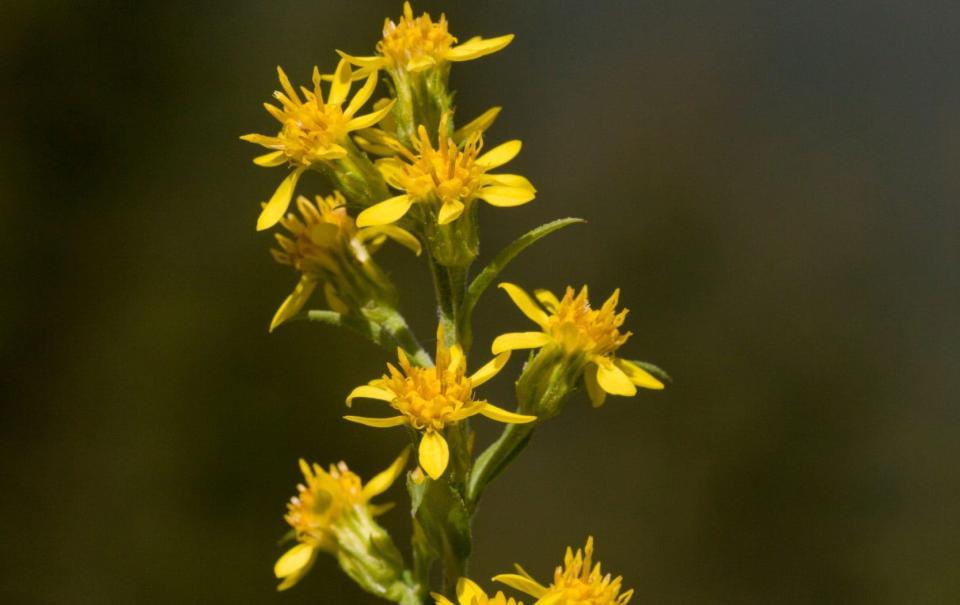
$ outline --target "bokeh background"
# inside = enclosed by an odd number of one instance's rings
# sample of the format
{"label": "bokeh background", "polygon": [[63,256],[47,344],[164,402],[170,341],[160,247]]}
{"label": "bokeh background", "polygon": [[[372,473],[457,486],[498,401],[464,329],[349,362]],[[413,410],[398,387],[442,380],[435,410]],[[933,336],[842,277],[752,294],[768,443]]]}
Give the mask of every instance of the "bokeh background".
{"label": "bokeh background", "polygon": [[[582,396],[539,432],[527,453],[489,491],[476,521],[475,576],[483,581],[517,561],[545,579],[566,547],[594,534],[603,562],[637,590],[638,603],[956,603],[960,598],[958,343],[960,336],[960,171],[960,10],[955,2],[525,2],[418,3],[416,8],[447,12],[456,35],[517,33],[507,51],[454,68],[461,120],[495,104],[506,107],[489,139],[522,138],[526,147],[513,165],[540,188],[535,204],[483,213],[484,258],[527,229],[558,216],[586,216],[591,224],[560,232],[520,257],[504,276],[534,288],[589,283],[597,297],[621,286],[635,336],[625,350],[668,368],[676,380],[668,389],[591,410]],[[301,323],[267,335],[268,320],[297,277],[268,257],[269,236],[253,231],[258,208],[280,175],[249,163],[258,150],[236,137],[274,127],[261,105],[275,87],[276,63],[304,82],[313,63],[332,70],[336,47],[363,54],[374,46],[383,17],[400,14],[400,1],[74,2],[6,1],[0,25],[0,137],[0,415],[0,601],[7,603],[373,603],[324,559],[297,589],[278,595],[270,572],[301,455],[324,462],[345,458],[365,477],[385,466],[403,443],[403,431],[375,431],[340,421],[347,389],[380,373],[386,355],[348,333]],[[405,292],[404,310],[423,337],[433,331],[427,271],[404,251],[394,248],[381,257]],[[477,318],[479,345],[527,322],[499,292],[490,292]],[[510,403],[509,377],[484,389],[490,400]],[[401,506],[385,520],[404,542],[408,524]]]}

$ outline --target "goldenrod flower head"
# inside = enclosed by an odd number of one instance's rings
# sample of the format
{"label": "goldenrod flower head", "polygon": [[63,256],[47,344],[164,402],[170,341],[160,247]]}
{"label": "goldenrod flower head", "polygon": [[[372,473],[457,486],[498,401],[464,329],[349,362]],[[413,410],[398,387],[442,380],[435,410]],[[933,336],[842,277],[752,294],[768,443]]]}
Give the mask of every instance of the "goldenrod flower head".
{"label": "goldenrod flower head", "polygon": [[289,233],[274,235],[280,247],[270,251],[277,262],[293,267],[303,275],[295,290],[278,309],[271,323],[271,331],[298,313],[303,307],[319,283],[324,283],[327,302],[335,311],[346,312],[353,306],[360,306],[372,298],[388,297],[393,288],[372,261],[371,256],[388,237],[420,254],[420,242],[409,232],[391,225],[362,229],[357,229],[353,220],[347,213],[343,196],[335,190],[332,195],[326,197],[316,196],[315,203],[300,195],[296,202],[299,214],[289,213],[278,221]]}
{"label": "goldenrod flower head", "polygon": [[520,152],[522,142],[514,140],[502,144],[480,156],[483,142],[481,132],[472,132],[460,147],[448,133],[449,112],[441,117],[438,136],[438,146],[434,148],[425,127],[421,125],[418,129],[418,138],[414,143],[416,155],[402,147],[396,149],[407,159],[385,158],[377,163],[387,183],[405,193],[365,209],[358,215],[357,224],[363,226],[389,224],[401,219],[415,202],[425,204],[436,214],[438,224],[445,225],[459,218],[473,201],[479,198],[494,206],[509,207],[521,205],[534,200],[536,191],[530,181],[520,175],[506,174],[491,174],[487,172],[509,162]]}
{"label": "goldenrod flower head", "polygon": [[[489,596],[474,582],[465,577],[459,579],[456,586],[457,600],[460,605],[523,605],[523,603],[511,598],[507,598],[504,593],[499,591],[493,596]],[[432,593],[437,605],[455,605],[449,600],[440,594]]]}
{"label": "goldenrod flower head", "polygon": [[298,543],[279,558],[274,567],[275,576],[283,580],[277,589],[285,590],[298,582],[313,565],[320,551],[336,553],[339,547],[338,531],[350,521],[350,515],[360,513],[370,516],[378,515],[389,509],[391,505],[370,505],[371,499],[387,490],[404,470],[409,454],[409,447],[384,471],[374,477],[366,484],[342,462],[330,466],[327,472],[318,464],[310,465],[301,458],[300,465],[306,483],[297,485],[298,494],[290,500],[285,520],[293,529]]}
{"label": "goldenrod flower head", "polygon": [[450,62],[468,61],[499,51],[509,44],[514,36],[510,34],[490,39],[475,37],[457,46],[457,38],[449,33],[446,17],[442,14],[435,23],[427,12],[416,18],[410,3],[405,1],[402,15],[396,23],[389,18],[385,20],[382,40],[375,46],[379,55],[367,57],[351,57],[341,52],[340,54],[362,68],[371,69],[382,67],[410,72],[418,72]]}
{"label": "goldenrod flower head", "polygon": [[402,349],[398,349],[399,368],[388,363],[389,373],[353,390],[346,399],[349,407],[355,398],[368,398],[386,402],[401,415],[387,418],[373,418],[354,416],[344,416],[348,420],[373,427],[382,428],[407,425],[421,433],[419,452],[419,464],[431,478],[438,479],[445,471],[449,461],[449,448],[443,433],[445,426],[478,414],[505,423],[523,423],[535,421],[536,417],[513,413],[473,397],[473,389],[493,378],[504,366],[509,358],[509,351],[500,354],[471,375],[466,375],[466,360],[459,344],[449,348],[444,343],[442,327],[439,331],[435,367],[414,367]]}
{"label": "goldenrod flower head", "polygon": [[632,333],[619,331],[629,310],[617,311],[619,289],[612,294],[598,310],[590,306],[586,285],[577,293],[569,286],[561,300],[545,289],[534,292],[539,303],[515,284],[501,283],[501,287],[525,315],[540,326],[542,332],[524,332],[503,334],[495,339],[492,346],[495,355],[510,350],[541,348],[550,345],[559,347],[570,357],[582,357],[585,363],[584,378],[590,398],[596,407],[603,404],[606,394],[634,396],[637,388],[662,389],[665,385],[636,364],[613,355]]}
{"label": "goldenrod flower head", "polygon": [[315,66],[313,73],[313,90],[301,86],[302,99],[281,67],[277,68],[282,91],[276,91],[273,96],[281,103],[279,107],[265,103],[266,110],[282,124],[281,131],[275,136],[253,134],[243,135],[242,139],[274,150],[254,159],[255,164],[268,167],[290,164],[294,169],[283,181],[265,207],[258,220],[257,229],[262,230],[273,226],[285,213],[302,172],[307,168],[328,161],[343,158],[348,154],[346,137],[349,132],[372,127],[392,109],[392,101],[369,114],[354,117],[356,113],[369,99],[378,83],[376,70],[369,74],[365,83],[345,106],[351,88],[352,76],[350,64],[345,60],[341,60],[333,76],[326,100],[321,89],[321,74]]}
{"label": "goldenrod flower head", "polygon": [[631,599],[634,593],[632,589],[622,593],[622,577],[613,578],[611,574],[603,575],[599,561],[593,566],[593,538],[589,536],[584,550],[578,549],[575,554],[568,546],[564,559],[564,563],[555,570],[553,582],[549,587],[545,587],[532,578],[521,566],[516,566],[518,574],[504,574],[493,577],[494,581],[501,582],[538,599],[535,605],[626,605]]}

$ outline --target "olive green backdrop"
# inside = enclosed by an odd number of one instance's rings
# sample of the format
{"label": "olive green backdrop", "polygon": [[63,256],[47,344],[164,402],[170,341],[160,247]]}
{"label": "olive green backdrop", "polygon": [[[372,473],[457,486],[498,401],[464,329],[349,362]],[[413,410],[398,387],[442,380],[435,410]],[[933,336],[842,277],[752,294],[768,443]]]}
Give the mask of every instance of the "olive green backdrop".
{"label": "olive green backdrop", "polygon": [[[418,3],[415,9],[446,10],[460,39],[514,32],[518,38],[502,53],[455,67],[452,80],[462,118],[496,104],[506,107],[488,139],[522,138],[525,148],[513,165],[540,189],[533,205],[482,212],[484,258],[520,233],[553,217],[576,215],[591,221],[552,236],[517,260],[504,276],[533,288],[589,283],[597,297],[621,286],[634,336],[624,350],[667,367],[676,380],[666,391],[610,401],[597,412],[581,396],[537,435],[529,450],[488,493],[476,521],[475,575],[482,583],[517,560],[545,580],[566,547],[594,534],[604,564],[637,590],[636,603],[956,603],[960,598],[958,349],[960,292],[960,72],[960,11],[953,2],[527,2]],[[378,431],[340,421],[345,392],[379,373],[387,356],[352,335],[317,325],[292,325],[268,336],[268,320],[297,277],[266,254],[271,237],[253,231],[258,209],[281,175],[250,164],[258,149],[236,137],[275,127],[261,106],[275,87],[276,63],[303,82],[313,64],[332,70],[336,49],[371,51],[385,16],[399,16],[401,2],[279,1],[257,3],[6,2],[0,20],[0,351],[0,601],[7,603],[373,603],[323,559],[301,586],[278,596],[271,573],[286,500],[298,479],[296,458],[349,462],[365,477],[385,466],[403,444],[403,431]],[[408,253],[392,247],[381,256],[405,292],[404,310],[424,338],[433,330],[428,274]],[[499,291],[486,294],[478,318],[478,352],[499,332],[527,328],[527,322]],[[406,541],[404,493],[398,488],[388,495],[402,504],[385,521]],[[483,395],[509,406],[511,376],[502,376]]]}

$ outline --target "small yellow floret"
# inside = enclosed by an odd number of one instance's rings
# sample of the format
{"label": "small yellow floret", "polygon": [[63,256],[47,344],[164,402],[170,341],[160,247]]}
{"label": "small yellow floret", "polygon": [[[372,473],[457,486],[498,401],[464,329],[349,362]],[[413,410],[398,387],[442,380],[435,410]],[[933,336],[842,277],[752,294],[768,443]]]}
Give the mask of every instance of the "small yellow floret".
{"label": "small yellow floret", "polygon": [[350,63],[342,59],[334,73],[326,101],[321,90],[321,74],[315,66],[313,73],[313,90],[301,86],[302,99],[282,69],[277,67],[282,91],[275,91],[274,96],[281,106],[265,104],[265,109],[282,124],[279,134],[272,136],[253,134],[243,135],[241,139],[274,150],[253,160],[256,164],[267,167],[289,164],[295,169],[282,182],[258,219],[258,230],[266,229],[274,225],[285,213],[302,172],[309,167],[328,161],[344,158],[348,154],[346,137],[349,132],[372,127],[392,109],[392,101],[367,115],[355,117],[356,113],[372,95],[377,83],[377,72],[373,71],[349,103],[345,105],[350,92],[352,76]]}
{"label": "small yellow floret", "polygon": [[509,162],[519,153],[522,143],[518,140],[509,141],[480,156],[483,142],[481,131],[474,131],[460,146],[448,134],[449,112],[441,117],[438,135],[438,144],[435,149],[425,127],[418,127],[418,138],[413,142],[417,155],[399,146],[397,150],[405,159],[397,157],[382,159],[376,163],[388,184],[405,193],[366,209],[358,215],[357,224],[363,226],[393,223],[403,217],[414,203],[426,204],[436,215],[437,224],[447,224],[462,216],[476,199],[481,199],[494,206],[509,207],[525,204],[535,199],[536,190],[526,177],[512,174],[494,174],[486,172]]}
{"label": "small yellow floret", "polygon": [[547,290],[536,291],[536,301],[526,292],[514,284],[504,283],[500,285],[523,313],[540,327],[541,332],[523,332],[503,334],[495,339],[492,346],[494,354],[512,350],[540,348],[549,345],[559,346],[570,356],[583,358],[586,365],[584,379],[591,400],[596,407],[603,404],[606,394],[634,396],[637,388],[662,389],[664,384],[635,363],[619,358],[614,354],[632,334],[619,331],[629,310],[617,311],[619,288],[597,310],[590,306],[586,285],[578,293],[569,286],[561,300]]}
{"label": "small yellow floret", "polygon": [[494,577],[494,581],[498,581],[537,598],[537,605],[626,605],[631,599],[634,593],[632,589],[621,593],[622,585],[622,577],[602,574],[600,562],[593,565],[593,538],[589,537],[583,550],[578,549],[575,554],[568,546],[562,565],[556,568],[552,585],[546,587],[537,582],[517,564],[518,574],[504,574]]}
{"label": "small yellow floret", "polygon": [[285,520],[293,529],[298,543],[279,558],[274,567],[275,576],[283,580],[277,589],[284,590],[296,584],[311,568],[319,552],[335,553],[338,548],[337,527],[342,518],[355,508],[362,509],[369,515],[377,515],[389,509],[390,505],[373,505],[368,501],[388,489],[405,468],[409,452],[408,448],[384,471],[374,477],[366,484],[342,462],[332,465],[327,472],[318,464],[311,465],[301,459],[300,466],[306,483],[297,486],[298,493],[290,500]]}
{"label": "small yellow floret", "polygon": [[382,68],[415,73],[437,66],[442,66],[449,62],[468,61],[499,51],[511,42],[514,36],[510,34],[489,39],[475,37],[457,46],[457,38],[449,33],[446,17],[442,14],[435,23],[427,12],[416,18],[410,3],[405,1],[402,15],[396,23],[389,18],[384,21],[383,38],[376,44],[377,55],[366,57],[352,57],[341,52],[340,54],[364,70]]}
{"label": "small yellow floret", "polygon": [[301,280],[277,311],[271,323],[270,331],[299,313],[318,285],[323,283],[328,304],[337,312],[346,312],[353,306],[364,305],[368,300],[387,295],[391,287],[384,275],[372,262],[371,256],[388,237],[419,254],[421,249],[419,241],[409,232],[392,225],[357,229],[352,218],[347,213],[343,196],[337,191],[326,197],[316,196],[315,203],[300,195],[296,203],[298,214],[289,213],[279,221],[288,233],[274,235],[280,247],[270,251],[277,262],[291,266],[301,273]]}
{"label": "small yellow floret", "polygon": [[441,328],[438,332],[438,343],[435,367],[414,367],[402,349],[398,349],[399,368],[388,363],[389,373],[353,390],[346,399],[349,407],[355,398],[368,398],[386,402],[401,415],[387,418],[373,418],[354,416],[344,416],[347,420],[378,428],[407,425],[421,433],[419,452],[420,465],[431,478],[438,479],[445,471],[449,461],[449,447],[442,433],[446,426],[478,414],[504,423],[523,423],[535,421],[536,417],[513,413],[493,405],[486,401],[473,399],[473,389],[494,377],[505,366],[510,352],[500,354],[470,376],[466,375],[466,361],[459,344],[447,349]]}
{"label": "small yellow floret", "polygon": [[[475,582],[464,577],[459,579],[456,586],[457,598],[459,605],[523,605],[523,603],[511,598],[507,598],[503,592],[498,592],[492,597],[486,594]],[[436,593],[432,593],[437,605],[454,605],[448,598]]]}

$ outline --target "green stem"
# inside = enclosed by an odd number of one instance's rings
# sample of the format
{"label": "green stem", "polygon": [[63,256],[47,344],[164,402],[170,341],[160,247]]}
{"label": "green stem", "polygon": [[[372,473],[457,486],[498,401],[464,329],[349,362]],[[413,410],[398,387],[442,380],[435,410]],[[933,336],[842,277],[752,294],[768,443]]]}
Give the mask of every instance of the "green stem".
{"label": "green stem", "polygon": [[509,465],[509,464],[527,445],[535,428],[535,423],[528,424],[507,424],[500,437],[483,452],[477,459],[470,474],[466,489],[465,499],[468,510],[474,511],[484,488]]}

